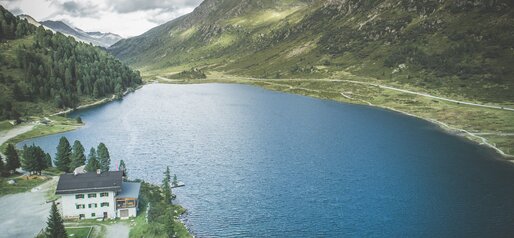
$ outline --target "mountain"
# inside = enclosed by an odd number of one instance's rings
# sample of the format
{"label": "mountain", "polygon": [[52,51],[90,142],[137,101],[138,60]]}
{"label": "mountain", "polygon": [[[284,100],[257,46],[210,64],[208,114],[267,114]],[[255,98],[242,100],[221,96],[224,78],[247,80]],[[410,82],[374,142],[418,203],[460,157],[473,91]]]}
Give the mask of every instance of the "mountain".
{"label": "mountain", "polygon": [[49,29],[58,32],[60,32],[66,35],[72,36],[78,40],[83,42],[90,43],[94,45],[104,47],[109,47],[118,41],[123,38],[118,35],[113,33],[91,32],[86,32],[78,28],[72,27],[61,21],[44,21],[40,23]]}
{"label": "mountain", "polygon": [[493,102],[514,102],[514,21],[513,0],[457,0],[451,1],[429,0],[420,1],[404,0],[235,0],[206,0],[191,13],[154,28],[139,36],[122,40],[110,47],[109,51],[126,63],[145,70],[148,74],[194,67],[233,74],[265,78],[312,78],[335,77],[345,72],[413,86],[447,95],[457,94],[469,98]]}
{"label": "mountain", "polygon": [[18,15],[19,18],[23,20],[27,20],[27,22],[37,27],[39,27],[41,24],[39,22],[29,15],[21,14],[23,15]]}
{"label": "mountain", "polygon": [[0,49],[0,120],[11,119],[18,119],[22,116],[28,116],[53,112],[68,108],[75,108],[81,103],[94,101],[100,98],[109,97],[114,94],[120,96],[126,91],[143,83],[138,72],[125,65],[101,48],[77,41],[71,37],[45,29],[42,25],[35,27],[29,17],[16,17],[0,5]]}

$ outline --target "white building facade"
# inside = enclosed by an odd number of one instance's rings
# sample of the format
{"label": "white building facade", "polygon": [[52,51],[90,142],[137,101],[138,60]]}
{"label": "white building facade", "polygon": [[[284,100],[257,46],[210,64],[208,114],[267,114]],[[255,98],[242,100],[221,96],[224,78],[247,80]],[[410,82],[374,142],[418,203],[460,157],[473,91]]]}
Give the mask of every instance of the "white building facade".
{"label": "white building facade", "polygon": [[116,212],[116,208],[115,197],[116,193],[113,191],[103,191],[105,192],[82,193],[72,194],[68,194],[62,195],[61,201],[62,213],[64,218],[94,219],[101,218],[106,218],[113,219],[117,217]]}
{"label": "white building facade", "polygon": [[61,195],[61,212],[64,219],[107,219],[135,217],[137,214],[138,200],[140,188],[140,183],[124,182],[122,178],[123,174],[121,171],[109,171],[101,173],[85,173],[65,174],[60,176],[56,191],[56,195]]}

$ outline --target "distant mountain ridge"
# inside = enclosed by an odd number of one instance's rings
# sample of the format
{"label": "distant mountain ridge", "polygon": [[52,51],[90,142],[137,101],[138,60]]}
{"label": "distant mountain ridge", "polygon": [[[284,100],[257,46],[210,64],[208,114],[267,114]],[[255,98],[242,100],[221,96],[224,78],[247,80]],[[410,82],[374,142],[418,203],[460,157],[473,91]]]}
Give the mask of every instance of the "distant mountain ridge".
{"label": "distant mountain ridge", "polygon": [[261,78],[315,78],[336,76],[344,71],[364,76],[418,86],[432,90],[443,90],[446,95],[457,94],[488,101],[514,101],[514,14],[514,2],[510,0],[459,0],[451,1],[429,0],[420,1],[404,0],[231,0],[205,0],[191,13],[154,28],[139,36],[121,40],[109,48],[112,53],[125,62],[142,69],[159,72],[193,67]]}
{"label": "distant mountain ridge", "polygon": [[105,33],[97,31],[93,32],[86,32],[78,28],[69,25],[61,21],[52,21],[50,20],[39,22],[32,17],[28,15],[23,14],[18,17],[26,20],[33,25],[37,26],[42,25],[46,28],[51,30],[55,32],[59,32],[73,37],[77,40],[87,43],[92,43],[93,45],[100,46],[106,48],[114,44],[124,38],[119,35],[112,33]]}
{"label": "distant mountain ridge", "polygon": [[42,25],[55,31],[75,37],[77,40],[103,47],[108,47],[112,45],[118,41],[122,39],[122,37],[118,35],[113,33],[91,32],[86,32],[78,28],[70,26],[62,21],[51,21],[49,20],[41,22]]}

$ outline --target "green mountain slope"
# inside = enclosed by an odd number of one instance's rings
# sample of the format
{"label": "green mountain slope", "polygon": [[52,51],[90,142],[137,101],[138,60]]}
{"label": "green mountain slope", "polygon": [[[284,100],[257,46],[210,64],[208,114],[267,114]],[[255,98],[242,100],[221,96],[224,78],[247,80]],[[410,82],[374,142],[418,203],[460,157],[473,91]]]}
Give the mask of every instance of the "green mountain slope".
{"label": "green mountain slope", "polygon": [[157,27],[140,36],[120,41],[108,49],[123,61],[148,72],[193,67],[261,78],[307,78],[336,77],[343,71],[427,89],[446,95],[456,95],[488,102],[514,102],[514,3],[509,0],[484,0],[478,1],[460,0],[450,1],[428,0],[423,1],[401,0],[331,0],[325,1],[273,0],[205,0],[194,12]]}
{"label": "green mountain slope", "polygon": [[26,21],[14,16],[0,5],[0,114],[0,120],[11,119],[17,119],[21,116],[54,111],[64,108],[75,108],[81,103],[116,94],[119,95],[129,88],[134,87],[142,83],[140,75],[100,48],[75,41],[72,37],[67,37],[59,33],[55,34],[41,27],[35,27]]}

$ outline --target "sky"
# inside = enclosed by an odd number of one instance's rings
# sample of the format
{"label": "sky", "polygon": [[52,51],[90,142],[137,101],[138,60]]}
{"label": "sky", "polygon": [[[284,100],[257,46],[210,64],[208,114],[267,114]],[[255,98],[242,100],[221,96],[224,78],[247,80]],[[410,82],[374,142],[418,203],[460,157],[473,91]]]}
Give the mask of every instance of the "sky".
{"label": "sky", "polygon": [[118,34],[124,37],[136,36],[141,34],[154,27],[193,11],[203,0],[0,0],[0,4],[10,11],[15,15],[24,14],[30,15],[38,21],[53,20],[60,20],[72,25],[85,31],[93,31],[110,32]]}

